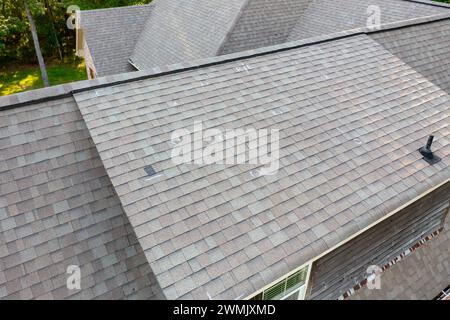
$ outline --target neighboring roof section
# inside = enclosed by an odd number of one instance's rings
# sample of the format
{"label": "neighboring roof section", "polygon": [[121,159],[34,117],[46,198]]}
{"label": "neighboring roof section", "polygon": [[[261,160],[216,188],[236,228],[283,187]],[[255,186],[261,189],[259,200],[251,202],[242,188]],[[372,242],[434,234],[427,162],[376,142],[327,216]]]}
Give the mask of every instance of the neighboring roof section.
{"label": "neighboring roof section", "polygon": [[[75,101],[71,97],[0,111],[0,300],[5,299],[149,299],[161,296],[154,276],[110,182]],[[67,269],[71,264],[81,267],[81,290],[67,290],[66,283],[68,276]]]}
{"label": "neighboring roof section", "polygon": [[[156,276],[167,298],[235,298],[248,295],[311,259],[426,191],[450,178],[450,105],[449,96],[366,35],[356,35],[341,39],[294,47],[249,57],[166,74],[143,80],[74,94],[110,178]],[[178,128],[192,129],[193,121],[202,121],[203,128],[274,128],[280,130],[280,169],[275,176],[251,176],[252,166],[210,166],[176,165],[171,159],[171,133]],[[418,151],[432,132],[436,137],[433,148],[443,160],[432,167],[422,159]],[[160,177],[148,180],[144,168],[150,164]]]}
{"label": "neighboring roof section", "polygon": [[207,57],[215,56],[230,29],[237,18],[242,7],[246,0],[154,0],[152,4],[153,8],[148,20],[143,28],[131,58],[132,63],[140,69],[144,69]]}
{"label": "neighboring roof section", "polygon": [[321,0],[313,0],[298,20],[298,23],[288,37],[287,41],[297,40],[348,30],[365,27],[369,16],[368,10],[369,6],[378,6],[380,9],[381,24],[385,24],[441,14],[449,12],[448,8],[419,3],[411,1],[399,0],[341,0],[337,1]]}
{"label": "neighboring roof section", "polygon": [[337,1],[321,0],[231,0],[227,1],[217,0],[153,0],[153,9],[131,56],[132,63],[139,69],[144,69],[253,49],[358,28],[365,27],[368,16],[367,8],[371,5],[379,6],[381,12],[381,23],[385,24],[441,14],[450,11],[448,8],[404,0],[341,0]]}
{"label": "neighboring roof section", "polygon": [[146,69],[263,47],[358,28],[365,27],[368,15],[367,9],[371,4],[381,8],[381,23],[384,24],[437,15],[450,11],[448,7],[405,0],[342,0],[338,1],[316,0],[227,0],[154,0],[149,5],[85,11],[81,11],[81,24],[84,29],[87,43],[99,76],[115,74],[130,71]]}
{"label": "neighboring roof section", "polygon": [[430,81],[439,86],[448,93],[450,93],[450,18],[445,20],[414,26],[374,33],[370,34],[371,38],[375,40],[387,49],[430,80]]}
{"label": "neighboring roof section", "polygon": [[231,53],[268,46],[285,42],[290,33],[312,0],[248,0],[241,13],[227,38],[224,42],[218,55],[223,54]]}
{"label": "neighboring roof section", "polygon": [[104,76],[137,70],[127,61],[133,52],[137,39],[143,28],[151,9],[151,5],[143,5],[141,6],[133,6],[104,9],[81,11],[81,26],[84,31],[84,35],[97,72],[97,76]]}

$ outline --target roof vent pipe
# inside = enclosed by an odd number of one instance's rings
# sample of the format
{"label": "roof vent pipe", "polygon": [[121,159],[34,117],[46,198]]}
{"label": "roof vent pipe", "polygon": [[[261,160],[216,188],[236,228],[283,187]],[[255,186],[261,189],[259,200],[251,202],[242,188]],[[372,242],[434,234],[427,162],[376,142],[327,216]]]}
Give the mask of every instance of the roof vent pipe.
{"label": "roof vent pipe", "polygon": [[440,161],[440,158],[434,155],[431,149],[434,137],[433,135],[430,135],[428,138],[426,146],[420,148],[419,151],[425,161],[426,161],[430,164],[434,164]]}
{"label": "roof vent pipe", "polygon": [[424,157],[431,160],[432,158],[433,160],[434,156],[431,150],[431,147],[434,137],[433,135],[430,135],[428,139],[427,143],[425,147],[421,147],[419,150],[423,157]]}

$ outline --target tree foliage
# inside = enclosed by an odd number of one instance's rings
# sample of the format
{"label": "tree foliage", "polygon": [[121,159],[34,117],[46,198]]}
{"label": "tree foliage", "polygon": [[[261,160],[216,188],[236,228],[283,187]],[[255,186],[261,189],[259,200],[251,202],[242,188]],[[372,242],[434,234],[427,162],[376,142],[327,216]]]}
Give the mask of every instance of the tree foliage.
{"label": "tree foliage", "polygon": [[[150,2],[150,0],[27,0],[31,12],[36,25],[40,43],[43,54],[46,59],[73,59],[74,55],[75,39],[75,32],[67,28],[66,23],[68,17],[67,8],[71,5],[78,5],[82,10],[124,6],[129,5],[144,4]],[[36,56],[34,52],[33,43],[30,30],[22,1],[14,0],[0,0],[0,67],[4,67],[12,64],[30,64],[36,62]]]}

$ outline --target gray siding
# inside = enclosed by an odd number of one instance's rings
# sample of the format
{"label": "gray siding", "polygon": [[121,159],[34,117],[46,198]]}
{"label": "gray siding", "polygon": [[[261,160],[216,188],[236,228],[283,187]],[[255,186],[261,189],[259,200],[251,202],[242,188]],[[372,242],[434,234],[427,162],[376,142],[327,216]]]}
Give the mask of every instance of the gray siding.
{"label": "gray siding", "polygon": [[366,287],[359,289],[355,294],[350,297],[351,300],[403,300],[407,299],[430,300],[436,297],[438,293],[446,287],[450,282],[450,220],[447,215],[446,223],[442,232],[435,237],[428,241],[415,251],[382,273],[381,278],[381,290],[371,290]]}
{"label": "gray siding", "polygon": [[391,217],[365,232],[351,241],[318,260],[313,266],[310,299],[335,299],[365,278],[367,267],[371,265],[377,265],[381,267],[406,250],[423,237],[442,227],[445,215],[448,211],[450,187],[450,182],[400,211]]}

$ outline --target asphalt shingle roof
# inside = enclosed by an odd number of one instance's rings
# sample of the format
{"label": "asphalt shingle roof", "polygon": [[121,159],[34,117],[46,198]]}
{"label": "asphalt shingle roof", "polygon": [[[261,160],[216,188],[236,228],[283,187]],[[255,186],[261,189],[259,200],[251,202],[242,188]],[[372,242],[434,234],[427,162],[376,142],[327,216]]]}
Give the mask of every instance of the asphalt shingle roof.
{"label": "asphalt shingle roof", "polygon": [[[446,90],[447,20],[430,22],[434,17],[420,19],[422,29],[399,22],[384,27],[392,30],[366,34],[367,30],[361,29],[239,53],[70,84],[0,98],[0,298],[153,298],[161,285],[166,298],[234,298],[246,296],[295,268],[450,177],[450,101]],[[170,158],[170,133],[179,128],[190,128],[195,121],[203,121],[204,128],[280,128],[281,166],[276,176],[256,177],[251,174],[255,166],[220,166],[175,165]],[[65,266],[81,263],[86,289],[70,295],[65,288]],[[433,149],[443,160],[432,167],[423,161],[417,151],[430,133],[436,136]],[[150,164],[160,176],[148,181],[144,168]],[[424,45],[408,45],[416,36]]]}
{"label": "asphalt shingle roof", "polygon": [[387,24],[422,17],[437,15],[448,12],[448,8],[429,5],[411,1],[373,0],[343,0],[337,1],[313,0],[303,13],[297,24],[289,34],[288,41],[303,39],[320,35],[329,34],[341,31],[365,27],[369,15],[367,11],[369,7],[374,5],[380,7],[380,12],[381,24]]}
{"label": "asphalt shingle roof", "polygon": [[156,0],[141,9],[137,7],[127,7],[103,10],[82,11],[82,20],[88,35],[87,39],[100,75],[107,75],[134,70],[129,61],[139,70],[258,48],[358,28],[365,27],[368,15],[367,10],[370,5],[377,5],[381,11],[381,23],[385,24],[441,14],[449,11],[447,7],[416,1],[394,0],[344,0],[336,1],[314,0],[232,0],[228,1],[210,0]]}
{"label": "asphalt shingle roof", "polygon": [[276,1],[266,0],[248,0],[242,10],[235,24],[230,31],[228,37],[223,41],[221,50],[218,53],[218,55],[236,52],[268,46],[285,42],[288,36],[312,0],[280,0]]}
{"label": "asphalt shingle roof", "polygon": [[[72,97],[1,111],[0,120],[0,299],[91,299],[95,298],[106,299],[147,299],[155,297],[157,283],[111,184],[73,97]],[[66,286],[67,275],[66,270],[69,265],[78,265],[81,269],[81,290],[68,290]]]}
{"label": "asphalt shingle roof", "polygon": [[381,23],[384,24],[440,14],[448,12],[447,8],[424,4],[417,2],[398,0],[343,0],[337,1],[315,0],[246,0],[218,1],[192,0],[186,1],[164,0],[153,1],[154,8],[138,40],[131,59],[138,69],[145,69],[175,63],[258,48],[357,28],[365,27],[368,15],[367,10],[369,5],[379,6],[381,11]]}
{"label": "asphalt shingle roof", "polygon": [[152,2],[152,11],[140,35],[131,57],[132,62],[139,69],[143,69],[206,57],[215,56],[219,48],[238,15],[241,7],[245,4],[245,0],[230,0],[226,1],[218,0],[160,0]]}
{"label": "asphalt shingle roof", "polygon": [[387,49],[430,80],[430,81],[439,86],[448,93],[450,93],[450,20],[445,18],[445,20],[393,30],[389,30],[382,32],[370,34],[371,38],[375,40]]}
{"label": "asphalt shingle roof", "polygon": [[[345,38],[193,69],[152,78],[75,94],[75,98],[108,174],[154,273],[168,298],[237,298],[251,293],[319,254],[420,194],[450,177],[450,104],[448,95],[366,35],[356,35]],[[175,165],[170,158],[170,133],[177,128],[190,128],[194,121],[203,121],[203,127],[240,128],[280,128],[280,170],[275,176],[253,177],[250,173],[252,166],[198,166],[185,164]],[[443,160],[431,167],[416,152],[432,132],[437,137],[432,147]],[[146,181],[145,165],[151,165],[162,177]]]}
{"label": "asphalt shingle roof", "polygon": [[80,21],[88,47],[94,62],[98,76],[103,76],[133,71],[137,70],[128,62],[138,38],[151,10],[151,5],[143,5],[141,6],[131,6],[107,9],[89,10],[85,10],[81,11],[81,17]]}
{"label": "asphalt shingle roof", "polygon": [[278,1],[262,0],[249,0],[230,34],[223,44],[223,48],[220,54],[236,52],[297,40],[358,28],[365,27],[368,15],[367,10],[370,5],[379,6],[381,15],[381,23],[383,24],[438,14],[448,11],[444,8],[406,1],[378,0],[342,0],[338,1],[316,0],[282,0]]}

